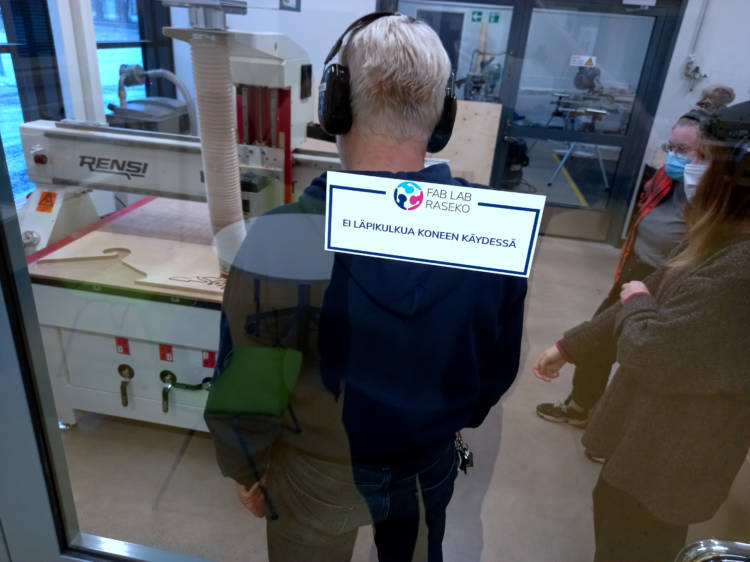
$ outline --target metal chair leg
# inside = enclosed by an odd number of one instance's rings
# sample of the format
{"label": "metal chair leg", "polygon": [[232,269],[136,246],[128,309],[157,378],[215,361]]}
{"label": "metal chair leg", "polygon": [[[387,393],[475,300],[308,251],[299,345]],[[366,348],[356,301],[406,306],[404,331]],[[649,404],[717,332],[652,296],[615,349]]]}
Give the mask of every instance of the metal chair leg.
{"label": "metal chair leg", "polygon": [[602,155],[601,154],[599,145],[595,145],[596,149],[597,156],[605,188],[608,191],[610,188],[606,171],[603,161]]}
{"label": "metal chair leg", "polygon": [[559,174],[563,167],[565,163],[572,153],[577,143],[573,141],[568,149],[551,176],[548,181],[547,186],[551,186]]}

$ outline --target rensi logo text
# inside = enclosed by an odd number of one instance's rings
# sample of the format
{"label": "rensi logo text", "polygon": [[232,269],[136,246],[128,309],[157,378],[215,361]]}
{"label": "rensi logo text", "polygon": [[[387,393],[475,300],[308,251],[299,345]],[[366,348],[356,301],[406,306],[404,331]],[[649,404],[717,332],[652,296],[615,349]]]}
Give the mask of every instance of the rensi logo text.
{"label": "rensi logo text", "polygon": [[108,158],[80,155],[79,167],[88,167],[89,171],[96,172],[107,173],[124,176],[128,179],[144,177],[147,171],[148,163],[144,162],[120,160]]}

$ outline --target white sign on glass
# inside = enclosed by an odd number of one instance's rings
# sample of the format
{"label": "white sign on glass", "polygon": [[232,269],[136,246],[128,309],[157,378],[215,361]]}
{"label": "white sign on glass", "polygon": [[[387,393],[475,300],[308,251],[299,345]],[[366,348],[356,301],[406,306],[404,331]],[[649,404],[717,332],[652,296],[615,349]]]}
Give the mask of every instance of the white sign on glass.
{"label": "white sign on glass", "polygon": [[529,277],[545,201],[545,196],[424,182],[339,172],[327,172],[325,250],[524,277]]}

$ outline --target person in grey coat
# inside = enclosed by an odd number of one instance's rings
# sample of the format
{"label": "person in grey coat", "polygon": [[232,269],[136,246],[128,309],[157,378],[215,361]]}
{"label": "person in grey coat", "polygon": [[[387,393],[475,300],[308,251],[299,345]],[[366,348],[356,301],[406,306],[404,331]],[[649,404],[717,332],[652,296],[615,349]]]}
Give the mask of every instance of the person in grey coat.
{"label": "person in grey coat", "polygon": [[708,147],[712,160],[687,211],[688,236],[665,265],[644,280],[624,284],[618,302],[598,316],[566,332],[563,339],[542,353],[533,371],[541,379],[552,380],[566,362],[578,365],[606,356],[615,358],[620,366],[594,412],[583,439],[585,446],[600,452],[607,457],[594,491],[595,562],[673,560],[685,543],[688,525],[711,518],[726,498],[731,485],[747,456],[750,440],[750,254],[750,101],[720,111],[715,117],[712,134],[719,140]]}

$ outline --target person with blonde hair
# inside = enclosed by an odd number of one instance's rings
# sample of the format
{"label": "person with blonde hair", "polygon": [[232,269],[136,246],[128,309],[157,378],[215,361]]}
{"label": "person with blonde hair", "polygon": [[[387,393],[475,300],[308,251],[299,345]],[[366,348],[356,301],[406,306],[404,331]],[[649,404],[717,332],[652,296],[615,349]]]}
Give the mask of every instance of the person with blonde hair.
{"label": "person with blonde hair", "polygon": [[583,439],[585,445],[607,456],[593,493],[596,562],[673,560],[685,542],[688,525],[712,518],[728,494],[731,484],[745,460],[750,444],[750,372],[748,368],[750,302],[750,101],[718,111],[710,128],[713,139],[703,147],[710,162],[686,211],[687,237],[665,264],[642,282],[632,281],[623,285],[616,303],[591,320],[567,331],[562,339],[542,353],[533,369],[536,376],[547,381],[556,378],[566,361],[579,366],[602,354],[617,360],[620,366],[594,411]]}
{"label": "person with blonde hair", "polygon": [[[380,561],[417,560],[442,561],[442,541],[446,524],[446,508],[451,498],[458,465],[455,434],[463,428],[480,426],[491,408],[514,381],[519,362],[526,280],[521,278],[340,253],[336,257],[320,315],[321,374],[328,389],[343,398],[343,422],[348,435],[355,482],[370,508]],[[436,32],[426,23],[400,14],[376,13],[354,22],[334,46],[326,64],[340,51],[339,63],[327,67],[321,88],[320,123],[335,138],[345,171],[403,180],[411,185],[425,182],[486,189],[453,176],[447,163],[425,167],[425,152],[438,152],[449,139],[456,108],[450,60]],[[426,531],[427,553],[414,554],[420,527]],[[323,196],[325,181],[321,177],[307,190]],[[336,94],[349,90],[348,99],[336,101]]]}
{"label": "person with blonde hair", "polygon": [[[290,400],[301,431],[283,433],[262,451],[252,451],[256,470],[237,480],[241,502],[256,516],[266,516],[270,560],[342,562],[351,558],[359,526],[372,522],[379,561],[441,560],[447,508],[459,465],[456,431],[479,426],[516,377],[519,362],[526,279],[500,275],[337,252],[317,323],[309,322],[319,345],[306,350],[300,381]],[[333,46],[321,81],[318,110],[321,127],[335,137],[344,171],[395,180],[394,211],[406,210],[404,190],[422,182],[485,189],[453,176],[447,163],[425,167],[426,151],[438,152],[450,138],[456,107],[450,61],[436,33],[425,23],[400,14],[370,13],[351,24]],[[288,230],[310,224],[310,215],[325,213],[327,178],[325,173],[311,182],[297,202],[272,210],[268,215],[285,214],[287,227],[260,241],[252,225],[238,257],[254,244],[280,260],[296,254]],[[255,318],[249,289],[253,284],[253,269],[238,261],[230,272],[224,302],[224,321],[219,358],[230,357],[232,344],[255,344],[256,335],[247,331],[247,318]],[[269,517],[272,498],[277,518]],[[323,248],[323,229],[315,246]],[[317,233],[307,228],[303,234],[309,238]],[[329,64],[338,53],[339,62]],[[285,345],[283,332],[277,339]]]}

